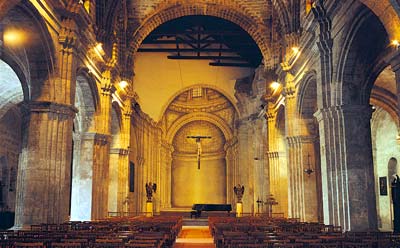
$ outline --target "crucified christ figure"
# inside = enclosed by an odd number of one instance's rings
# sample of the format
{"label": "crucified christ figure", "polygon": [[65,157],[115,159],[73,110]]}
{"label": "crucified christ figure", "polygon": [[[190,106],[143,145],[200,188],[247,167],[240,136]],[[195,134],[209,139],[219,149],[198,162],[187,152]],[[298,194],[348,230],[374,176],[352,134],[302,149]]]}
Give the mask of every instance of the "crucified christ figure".
{"label": "crucified christ figure", "polygon": [[197,145],[197,160],[198,168],[200,171],[200,162],[202,151],[201,143],[201,139],[211,139],[211,136],[187,136],[187,138],[195,139],[195,141]]}

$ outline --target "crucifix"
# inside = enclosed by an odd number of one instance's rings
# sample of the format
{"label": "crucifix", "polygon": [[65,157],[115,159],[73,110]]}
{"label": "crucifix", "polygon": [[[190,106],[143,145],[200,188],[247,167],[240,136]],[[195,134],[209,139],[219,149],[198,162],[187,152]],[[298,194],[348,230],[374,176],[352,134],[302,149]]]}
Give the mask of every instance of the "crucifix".
{"label": "crucifix", "polygon": [[201,141],[201,139],[211,139],[211,136],[202,136],[196,135],[198,136],[187,136],[187,138],[191,139],[195,139],[195,141],[197,145],[197,158],[198,168],[200,171],[200,160],[202,152]]}

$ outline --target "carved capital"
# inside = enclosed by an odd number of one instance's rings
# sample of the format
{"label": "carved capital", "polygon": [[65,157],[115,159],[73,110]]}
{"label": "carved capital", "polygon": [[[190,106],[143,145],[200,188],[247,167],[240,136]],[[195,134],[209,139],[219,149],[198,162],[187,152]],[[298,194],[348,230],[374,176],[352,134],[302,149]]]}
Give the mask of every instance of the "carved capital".
{"label": "carved capital", "polygon": [[115,88],[113,84],[111,83],[106,83],[108,84],[104,84],[101,88],[102,92],[101,90],[102,95],[110,95],[114,93],[116,89]]}
{"label": "carved capital", "polygon": [[282,95],[288,98],[291,98],[295,96],[296,90],[294,86],[292,85],[287,84],[289,85],[285,86],[282,92]]}

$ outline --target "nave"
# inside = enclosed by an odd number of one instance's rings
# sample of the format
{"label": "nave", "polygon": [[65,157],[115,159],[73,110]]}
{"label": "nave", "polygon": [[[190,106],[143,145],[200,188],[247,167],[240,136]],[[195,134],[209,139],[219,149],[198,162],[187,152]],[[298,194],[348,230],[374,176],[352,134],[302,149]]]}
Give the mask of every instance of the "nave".
{"label": "nave", "polygon": [[[82,226],[85,236],[91,225],[106,223],[117,217],[131,218],[132,223],[150,215],[169,217],[179,214],[199,216],[218,217],[218,211],[193,210],[193,206],[229,206],[230,214],[245,217],[267,215],[282,218],[282,223],[293,222],[297,234],[302,223],[318,223],[313,239],[320,241],[321,226],[341,227],[340,243],[357,241],[350,233],[363,233],[361,240],[395,239],[400,230],[400,169],[398,163],[400,151],[400,2],[396,0],[0,0],[0,229],[14,236],[38,228],[45,233],[53,226],[60,231]],[[264,222],[275,227],[273,233],[284,243],[297,242],[298,237],[286,239],[278,236],[286,231],[272,219]],[[256,241],[247,229],[244,241]],[[96,245],[96,237],[88,237],[87,242]]]}

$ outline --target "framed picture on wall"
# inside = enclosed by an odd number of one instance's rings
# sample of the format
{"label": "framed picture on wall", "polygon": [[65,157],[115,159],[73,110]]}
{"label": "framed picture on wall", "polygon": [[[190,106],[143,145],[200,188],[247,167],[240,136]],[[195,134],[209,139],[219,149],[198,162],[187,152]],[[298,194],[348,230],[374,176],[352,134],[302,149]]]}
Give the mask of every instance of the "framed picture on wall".
{"label": "framed picture on wall", "polygon": [[387,177],[379,177],[379,185],[380,195],[381,195],[385,196],[388,195],[387,181]]}
{"label": "framed picture on wall", "polygon": [[135,170],[135,166],[133,162],[130,162],[129,167],[129,192],[134,192],[134,184]]}

